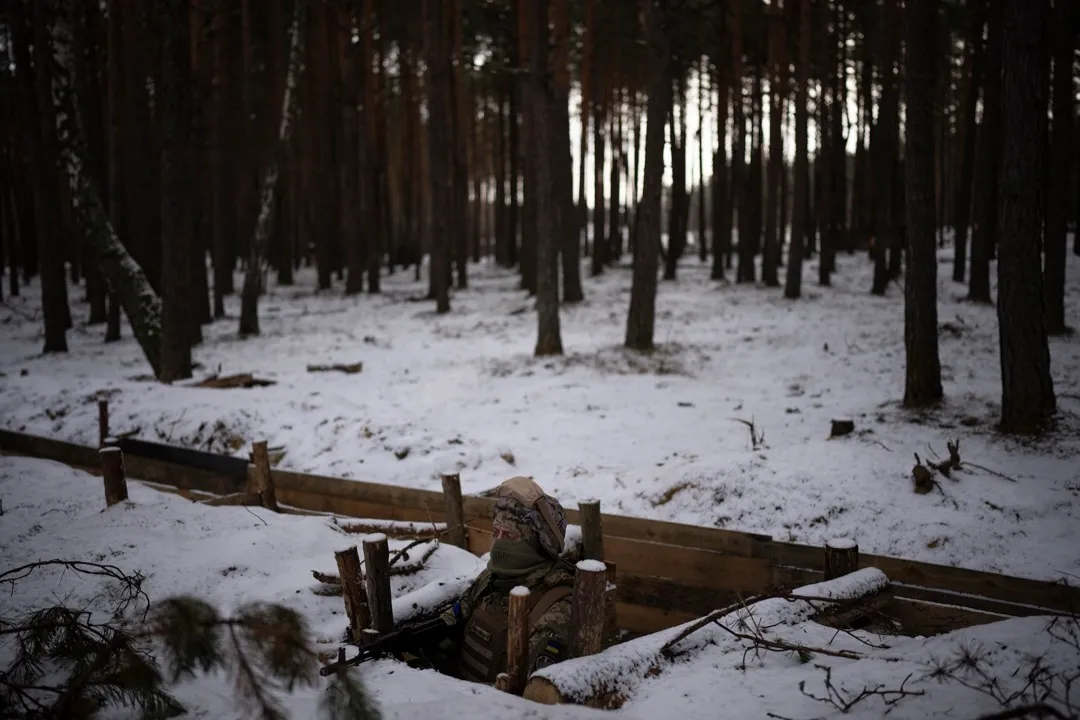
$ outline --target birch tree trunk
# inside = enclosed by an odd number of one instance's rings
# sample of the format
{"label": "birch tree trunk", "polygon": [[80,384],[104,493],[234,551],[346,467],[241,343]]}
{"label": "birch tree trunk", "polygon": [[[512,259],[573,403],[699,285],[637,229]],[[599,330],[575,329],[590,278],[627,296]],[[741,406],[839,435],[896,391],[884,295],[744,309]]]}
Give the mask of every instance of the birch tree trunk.
{"label": "birch tree trunk", "polygon": [[241,309],[239,332],[241,336],[259,335],[259,328],[257,307],[260,284],[272,222],[274,218],[276,188],[280,166],[283,162],[293,127],[298,81],[302,68],[305,9],[305,3],[298,0],[295,7],[290,48],[289,66],[282,106],[278,137],[263,174],[260,193],[259,212],[250,249],[241,296]]}

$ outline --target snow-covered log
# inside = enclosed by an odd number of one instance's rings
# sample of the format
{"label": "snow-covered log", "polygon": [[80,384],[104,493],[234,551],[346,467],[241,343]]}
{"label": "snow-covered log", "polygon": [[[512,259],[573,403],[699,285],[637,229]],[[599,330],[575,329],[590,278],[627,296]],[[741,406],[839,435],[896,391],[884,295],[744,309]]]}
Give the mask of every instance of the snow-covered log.
{"label": "snow-covered log", "polygon": [[299,0],[295,6],[290,45],[290,55],[282,104],[281,117],[277,142],[270,155],[261,180],[260,203],[254,236],[250,249],[241,296],[241,311],[239,329],[241,335],[257,335],[259,331],[257,308],[263,265],[274,216],[276,189],[280,168],[283,163],[294,123],[297,101],[297,83],[303,67],[304,39],[304,20],[306,16],[306,4]]}
{"label": "snow-covered log", "polygon": [[83,132],[74,95],[75,91],[76,64],[79,56],[74,45],[74,24],[82,21],[78,16],[81,11],[79,3],[67,3],[64,9],[53,12],[52,34],[55,65],[53,76],[53,97],[57,106],[56,121],[60,156],[69,178],[72,200],[83,242],[96,260],[110,288],[119,299],[137,340],[156,376],[160,368],[161,301],[143,271],[118,238],[96,188],[87,173],[88,159],[85,136]]}
{"label": "snow-covered log", "polygon": [[[532,675],[524,693],[524,698],[547,704],[581,704],[597,707],[618,707],[649,676],[658,674],[674,662],[673,654],[682,662],[708,646],[730,647],[733,651],[747,642],[710,622],[679,639],[684,632],[695,625],[694,621],[608,648],[599,654],[572,659],[543,669]],[[741,628],[752,614],[757,626],[765,628],[779,624],[794,625],[809,620],[822,610],[821,602],[793,600],[786,598],[770,598],[720,616],[716,621],[736,633],[746,633]],[[834,580],[803,587],[792,592],[791,596],[840,600],[855,600],[879,593],[888,587],[889,581],[883,572],[874,568],[866,568]],[[671,654],[663,651],[670,645]]]}

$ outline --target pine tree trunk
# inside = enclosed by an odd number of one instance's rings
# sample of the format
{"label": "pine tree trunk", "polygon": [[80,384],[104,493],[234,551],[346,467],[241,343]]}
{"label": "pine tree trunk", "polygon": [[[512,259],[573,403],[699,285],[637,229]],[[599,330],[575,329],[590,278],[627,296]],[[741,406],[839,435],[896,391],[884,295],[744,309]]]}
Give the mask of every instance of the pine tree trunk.
{"label": "pine tree trunk", "polygon": [[[536,210],[536,254],[537,272],[536,301],[538,330],[534,356],[562,355],[563,351],[559,320],[558,293],[558,249],[561,243],[558,233],[564,229],[561,217],[569,209],[562,206],[563,197],[556,192],[555,175],[561,162],[554,160],[550,152],[538,152],[533,169]],[[521,4],[523,11],[522,26],[527,38],[524,46],[529,68],[525,88],[526,107],[530,108],[534,146],[538,148],[556,148],[555,134],[564,130],[557,124],[555,105],[561,99],[548,80],[548,0],[533,0]]]}
{"label": "pine tree trunk", "polygon": [[298,81],[303,68],[305,3],[299,0],[295,4],[290,43],[289,63],[284,93],[281,103],[279,133],[274,146],[268,149],[266,162],[260,186],[259,211],[255,226],[254,236],[250,244],[241,297],[241,312],[238,332],[243,336],[260,334],[257,306],[269,239],[275,212],[275,204],[279,172],[284,162],[294,123]]}
{"label": "pine tree trunk", "polygon": [[[710,276],[712,280],[725,280],[725,258],[730,253],[731,241],[731,223],[732,215],[730,186],[728,182],[727,135],[728,113],[730,90],[730,71],[725,68],[723,63],[718,63],[717,136],[717,148],[713,159],[712,198],[714,224],[712,251],[712,264]],[[720,41],[720,57],[725,55],[728,40],[725,34]]]}
{"label": "pine tree trunk", "polygon": [[1003,0],[999,18],[1007,29],[1002,42],[1001,117],[1001,161],[999,178],[1000,220],[1000,246],[998,266],[998,315],[1001,346],[1002,391],[1001,430],[1007,433],[1037,433],[1044,429],[1056,411],[1056,401],[1050,370],[1050,356],[1045,323],[1039,240],[1042,223],[1039,198],[1045,157],[1046,111],[1048,96],[1045,26],[1050,11],[1048,0]]}
{"label": "pine tree trunk", "polygon": [[[743,15],[742,3],[734,1],[731,5],[732,13],[732,83],[731,88],[732,118],[732,153],[730,175],[731,180],[730,189],[733,218],[733,227],[736,232],[740,257],[744,253],[745,247],[743,234],[746,211],[745,138],[746,133],[745,120],[743,60]],[[740,283],[748,281],[745,274],[747,268],[746,263],[740,263],[740,269],[736,271],[736,282]],[[728,269],[732,268],[732,248],[729,246],[725,262]]]}
{"label": "pine tree trunk", "polygon": [[425,62],[427,69],[429,156],[429,175],[431,186],[431,275],[437,314],[450,312],[449,291],[449,257],[447,246],[451,232],[453,195],[452,180],[453,165],[452,146],[453,139],[451,117],[452,108],[450,88],[451,77],[450,56],[451,50],[447,35],[451,18],[448,5],[452,0],[424,0]]}
{"label": "pine tree trunk", "polygon": [[706,108],[706,93],[705,88],[707,72],[707,62],[703,56],[698,76],[698,126],[697,139],[698,155],[697,159],[698,169],[697,198],[697,237],[699,261],[703,264],[708,260],[706,199],[706,187],[704,171],[704,124]]}
{"label": "pine tree trunk", "polygon": [[[361,57],[359,74],[353,38],[354,21],[352,0],[338,0],[334,6],[336,18],[335,31],[339,88],[342,94],[340,138],[341,142],[336,163],[339,186],[343,201],[340,207],[340,236],[342,240],[347,268],[344,293],[348,296],[363,292],[366,266],[364,246],[374,230],[369,205],[372,179],[368,172],[368,166],[361,169],[360,122],[358,88],[361,83],[366,87],[370,82],[370,58],[366,50],[368,39],[362,39],[365,49]],[[372,113],[365,96],[365,113]],[[363,36],[370,31],[362,28],[360,32]],[[363,155],[370,154],[366,143]]]}
{"label": "pine tree trunk", "polygon": [[[686,193],[685,162],[686,157],[685,132],[677,132],[679,127],[685,127],[685,102],[682,78],[677,78],[673,102],[668,114],[669,145],[671,158],[672,181],[668,211],[668,242],[664,265],[663,280],[675,280],[677,276],[677,265],[684,252],[686,243],[686,229],[683,222],[683,199]],[[679,110],[677,119],[675,109]]]}
{"label": "pine tree trunk", "polygon": [[1065,320],[1065,290],[1067,255],[1067,231],[1069,211],[1069,184],[1071,165],[1076,153],[1073,141],[1073,63],[1079,13],[1076,3],[1057,0],[1054,16],[1053,38],[1054,48],[1053,87],[1053,130],[1049,161],[1050,178],[1046,203],[1045,261],[1044,266],[1045,320],[1047,332],[1054,335],[1066,333],[1068,329]]}
{"label": "pine tree trunk", "polygon": [[670,75],[671,55],[671,44],[667,33],[670,14],[668,0],[639,0],[640,14],[648,44],[648,103],[646,127],[644,183],[638,211],[638,228],[635,240],[635,255],[625,346],[630,349],[647,351],[654,349],[655,310],[661,223],[661,201],[664,170],[664,127],[671,103],[672,79]]}
{"label": "pine tree trunk", "polygon": [[963,283],[966,279],[968,243],[971,221],[972,186],[974,181],[976,140],[977,136],[976,112],[983,81],[983,69],[985,54],[985,46],[982,38],[987,0],[968,0],[969,31],[965,38],[965,70],[962,76],[964,84],[962,107],[959,124],[958,162],[959,166],[956,181],[954,208],[954,257],[953,282]]}
{"label": "pine tree trunk", "polygon": [[584,45],[582,51],[580,91],[581,89],[581,119],[579,145],[578,186],[578,230],[584,232],[586,238],[585,251],[589,254],[588,229],[589,211],[586,190],[586,161],[588,154],[588,132],[592,99],[593,67],[596,62],[594,55],[596,0],[586,0]]}
{"label": "pine tree trunk", "polygon": [[769,287],[779,287],[778,262],[782,244],[782,235],[778,229],[780,187],[783,162],[783,137],[782,133],[783,105],[787,76],[786,27],[783,13],[770,14],[769,37],[769,55],[772,72],[770,80],[770,99],[771,103],[769,124],[770,128],[769,150],[766,174],[766,196],[762,277],[764,284]]}
{"label": "pine tree trunk", "polygon": [[997,244],[999,219],[998,176],[1001,162],[1002,126],[1002,50],[1005,33],[1002,17],[1002,0],[989,0],[987,58],[983,118],[979,129],[975,209],[976,226],[972,235],[971,261],[968,299],[975,302],[991,303],[990,264],[993,246]]}
{"label": "pine tree trunk", "polygon": [[186,0],[158,0],[157,10],[162,35],[160,108],[163,133],[161,164],[161,254],[163,266],[171,270],[162,274],[161,339],[159,380],[164,383],[191,378],[192,364],[189,324],[191,280],[192,226],[193,208],[191,167],[189,162],[191,147],[191,119],[190,17]]}
{"label": "pine tree trunk", "polygon": [[551,7],[554,17],[554,91],[553,110],[555,114],[555,124],[552,130],[556,159],[554,167],[555,186],[558,194],[558,223],[557,236],[561,250],[563,282],[563,302],[574,303],[584,300],[581,277],[580,256],[580,227],[574,204],[572,183],[573,163],[570,142],[569,94],[571,81],[568,60],[568,54],[571,29],[568,8],[568,0],[552,0]]}
{"label": "pine tree trunk", "polygon": [[209,100],[213,115],[209,122],[209,134],[210,152],[209,167],[210,181],[213,185],[211,214],[212,218],[213,310],[214,318],[219,319],[225,317],[224,296],[232,292],[233,260],[230,241],[231,229],[229,210],[231,199],[230,182],[226,174],[227,102],[230,92],[226,52],[228,44],[228,0],[213,0],[211,94]]}
{"label": "pine tree trunk", "polygon": [[526,11],[525,5],[533,0],[517,0],[519,64],[523,71],[517,83],[522,93],[522,106],[525,110],[521,118],[521,139],[524,150],[522,159],[523,167],[523,195],[521,233],[522,239],[519,268],[521,277],[521,288],[531,295],[536,293],[536,234],[537,230],[536,205],[536,179],[535,172],[538,154],[542,150],[537,146],[533,126],[533,118],[527,110],[531,106],[529,100],[524,96],[527,79],[528,57],[527,53],[529,29],[523,24]]}
{"label": "pine tree trunk", "polygon": [[877,121],[872,132],[871,148],[873,167],[874,208],[875,212],[874,267],[872,294],[883,296],[897,266],[891,256],[900,241],[897,235],[899,209],[895,202],[894,185],[897,171],[898,145],[899,82],[894,68],[899,56],[898,0],[886,0],[882,13],[882,89]]}
{"label": "pine tree trunk", "polygon": [[939,51],[929,39],[936,38],[939,0],[908,0],[907,19],[907,48],[920,47],[920,52],[906,52],[906,140],[905,147],[907,272],[905,286],[905,319],[904,332],[906,363],[904,406],[910,408],[931,406],[943,396],[938,344],[937,298],[937,263],[935,238],[934,185],[934,113]]}
{"label": "pine tree trunk", "polygon": [[796,145],[794,174],[792,226],[786,273],[785,297],[791,299],[799,298],[801,293],[801,280],[807,210],[805,200],[809,179],[809,170],[807,129],[808,123],[807,88],[809,77],[810,51],[810,15],[809,0],[796,0],[798,17],[798,63],[796,67],[795,125],[795,141]]}
{"label": "pine tree trunk", "polygon": [[604,176],[606,147],[604,134],[605,112],[601,86],[600,63],[596,61],[593,65],[593,119],[594,195],[592,213],[593,224],[590,275],[595,277],[603,273],[604,268],[608,263],[609,254],[606,233],[605,194]]}
{"label": "pine tree trunk", "polygon": [[[34,85],[23,85],[24,107],[28,108],[24,121],[28,134],[35,134],[27,143],[34,174],[35,229],[37,238],[37,256],[40,275],[45,336],[44,353],[67,352],[66,332],[69,318],[63,244],[56,215],[60,203],[56,173],[58,152],[55,130],[57,122],[57,113],[53,98],[54,72],[52,57],[53,45],[49,32],[58,10],[55,0],[36,0],[30,3],[33,53]],[[25,36],[16,44],[18,67],[23,68],[18,74],[26,82],[30,81],[29,38]],[[36,112],[28,109],[36,102]]]}

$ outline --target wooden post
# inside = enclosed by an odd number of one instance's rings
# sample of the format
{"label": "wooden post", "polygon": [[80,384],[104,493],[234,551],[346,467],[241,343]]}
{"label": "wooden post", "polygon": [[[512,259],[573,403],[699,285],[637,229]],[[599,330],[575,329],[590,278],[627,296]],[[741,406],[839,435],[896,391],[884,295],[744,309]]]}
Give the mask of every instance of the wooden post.
{"label": "wooden post", "polygon": [[579,657],[598,653],[602,650],[605,621],[605,591],[607,583],[607,567],[603,562],[596,560],[582,560],[577,562],[572,604],[572,657]]}
{"label": "wooden post", "polygon": [[128,499],[128,493],[124,471],[122,452],[119,447],[104,447],[98,450],[103,474],[106,503],[108,507]]}
{"label": "wooden post", "polygon": [[832,580],[855,571],[859,569],[859,557],[858,546],[854,541],[844,538],[834,538],[827,542],[825,548],[824,581]]}
{"label": "wooden post", "polygon": [[362,632],[370,623],[370,613],[361,575],[359,555],[356,545],[335,552],[335,558],[341,580],[346,611],[352,638],[355,642],[359,642],[362,637]]}
{"label": "wooden post", "polygon": [[450,544],[466,550],[466,534],[462,495],[459,474],[443,474],[441,478],[444,497],[446,505],[447,524],[446,541]]}
{"label": "wooden post", "polygon": [[109,437],[109,420],[108,399],[98,399],[98,406],[99,442],[99,448],[106,446],[106,441]]}
{"label": "wooden post", "polygon": [[528,608],[531,591],[525,586],[516,586],[510,592],[509,596],[507,636],[507,671],[496,678],[496,688],[515,695],[521,695],[526,685],[528,670],[529,636],[528,627]]}
{"label": "wooden post", "polygon": [[599,499],[579,501],[579,509],[583,548],[583,559],[592,560],[603,560],[604,556],[602,523]]}
{"label": "wooden post", "polygon": [[256,491],[261,494],[264,507],[275,512],[279,512],[269,459],[266,441],[253,442],[252,457],[255,475]]}
{"label": "wooden post", "polygon": [[372,626],[378,634],[389,632],[394,626],[390,584],[388,540],[386,534],[376,533],[365,536],[363,540],[366,590],[372,617]]}
{"label": "wooden post", "polygon": [[604,601],[605,622],[604,631],[604,640],[606,646],[613,643],[619,632],[616,607],[617,600],[616,573],[616,564],[612,562],[605,562],[606,568],[606,581]]}

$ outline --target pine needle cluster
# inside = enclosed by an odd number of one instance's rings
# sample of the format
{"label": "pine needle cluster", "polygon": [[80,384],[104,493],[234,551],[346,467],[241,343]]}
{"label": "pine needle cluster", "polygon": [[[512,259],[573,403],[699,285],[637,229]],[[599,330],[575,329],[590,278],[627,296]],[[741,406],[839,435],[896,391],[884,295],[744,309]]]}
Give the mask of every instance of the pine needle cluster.
{"label": "pine needle cluster", "polygon": [[[212,604],[192,596],[170,597],[150,608],[139,574],[131,577],[113,566],[55,560],[31,564],[0,574],[0,583],[13,583],[44,566],[57,566],[81,574],[106,576],[112,585],[93,600],[108,596],[115,603],[107,621],[98,621],[94,612],[58,604],[12,618],[0,617],[0,656],[13,658],[0,672],[0,717],[18,719],[91,720],[108,708],[130,707],[146,720],[172,718],[186,711],[167,689],[169,684],[201,674],[223,671],[235,682],[237,704],[249,715],[266,720],[287,720],[282,698],[298,689],[318,686],[320,661],[310,642],[308,625],[300,614],[284,606],[262,602],[249,603],[230,616],[223,616]],[[348,672],[335,676],[321,698],[320,715],[327,720],[379,720],[379,713],[360,680]]]}

